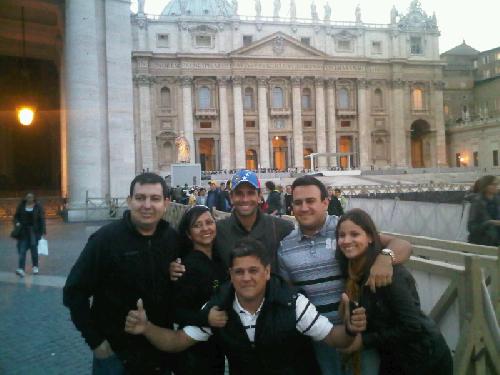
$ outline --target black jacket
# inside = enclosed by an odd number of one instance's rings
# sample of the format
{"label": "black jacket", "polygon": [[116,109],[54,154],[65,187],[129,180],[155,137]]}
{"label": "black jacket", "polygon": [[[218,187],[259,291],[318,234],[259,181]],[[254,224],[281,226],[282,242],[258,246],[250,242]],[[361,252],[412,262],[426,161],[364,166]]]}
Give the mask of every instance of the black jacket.
{"label": "black jacket", "polygon": [[[155,368],[166,369],[169,365],[169,355],[156,349],[142,336],[134,336],[124,332],[124,322],[129,310],[136,309],[137,299],[142,298],[149,320],[162,327],[172,327],[173,316],[171,282],[169,278],[169,263],[178,257],[177,234],[166,221],[161,220],[153,236],[142,236],[135,228],[130,220],[130,212],[126,211],[122,220],[104,226],[91,236],[68,276],[63,292],[63,302],[70,309],[72,321],[92,350],[107,339],[113,350],[124,363],[129,373],[154,373]],[[93,297],[91,306],[88,300]]]}
{"label": "black jacket", "polygon": [[282,208],[281,203],[281,196],[279,192],[280,191],[274,190],[269,193],[267,201],[268,204],[267,213],[270,214],[274,212],[278,215],[280,213]]}
{"label": "black jacket", "polygon": [[482,194],[478,194],[472,198],[469,215],[468,225],[469,235],[468,242],[478,244],[492,246],[500,246],[500,227],[499,227],[487,222],[490,220],[500,220],[500,195],[496,195],[491,203],[492,204],[496,205],[497,213],[497,217],[492,217],[488,211],[486,198]]}
{"label": "black jacket", "polygon": [[[396,373],[401,375],[434,373],[441,375],[452,375],[439,370],[439,362],[446,354],[451,355],[442,335],[434,322],[421,311],[419,298],[413,277],[405,267],[397,264],[394,268],[392,284],[386,287],[378,288],[376,293],[372,293],[368,287],[363,287],[359,302],[366,309],[367,323],[367,330],[362,334],[363,348],[367,349],[376,348],[379,352],[381,360],[381,369],[393,369],[384,373]],[[430,368],[435,370],[429,372]]]}
{"label": "black jacket", "polygon": [[228,217],[217,222],[216,250],[227,268],[229,265],[230,252],[238,241],[245,237],[249,236],[262,242],[265,248],[271,252],[271,263],[273,272],[277,270],[277,259],[276,255],[282,239],[288,235],[294,228],[294,223],[275,216],[264,214],[257,210],[257,219],[250,233],[242,226],[234,212]]}
{"label": "black jacket", "polygon": [[217,296],[210,301],[206,308],[216,305],[222,307],[228,314],[228,321],[225,327],[220,329],[212,328],[214,338],[221,346],[228,360],[230,374],[239,375],[314,375],[320,373],[314,354],[310,338],[299,333],[296,329],[296,320],[295,301],[298,295],[279,277],[273,276],[267,285],[265,300],[256,324],[254,344],[250,341],[239,317],[233,309],[233,304],[235,293],[234,289],[230,283],[224,284]]}
{"label": "black jacket", "polygon": [[[41,237],[41,236],[46,234],[46,226],[43,208],[39,202],[35,202],[33,209],[33,230],[38,241]],[[26,201],[24,199],[17,207],[14,217],[14,223],[20,223],[22,227],[22,237],[29,237],[29,233],[27,231],[27,224],[28,220],[27,217],[27,213],[25,210],[26,205]]]}
{"label": "black jacket", "polygon": [[285,214],[287,215],[291,215],[293,209],[292,206],[293,195],[285,193]]}
{"label": "black jacket", "polygon": [[331,215],[340,216],[344,214],[344,211],[341,204],[339,200],[336,196],[331,196],[330,199],[328,207],[328,215]]}

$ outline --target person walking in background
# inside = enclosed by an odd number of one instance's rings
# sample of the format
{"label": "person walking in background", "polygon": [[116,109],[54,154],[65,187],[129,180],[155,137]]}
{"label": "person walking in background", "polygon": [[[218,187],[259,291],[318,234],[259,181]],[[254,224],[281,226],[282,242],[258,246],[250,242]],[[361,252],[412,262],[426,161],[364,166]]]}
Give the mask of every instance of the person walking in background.
{"label": "person walking in background", "polygon": [[339,200],[335,194],[333,189],[330,185],[328,188],[328,197],[329,201],[328,208],[328,215],[330,215],[341,216],[344,212],[343,208]]}
{"label": "person walking in background", "polygon": [[469,235],[468,242],[481,245],[496,246],[500,246],[500,197],[498,193],[498,181],[496,177],[491,175],[487,175],[482,177],[475,183],[476,195],[472,198],[471,203],[468,224]]}
{"label": "person walking in background", "polygon": [[335,196],[336,196],[340,203],[343,211],[344,212],[346,211],[348,203],[348,200],[344,195],[343,196],[340,188],[335,188],[334,191]]}
{"label": "person walking in background", "polygon": [[397,264],[393,266],[393,282],[389,285],[377,288],[376,294],[372,292],[366,284],[373,264],[376,258],[382,251],[381,240],[371,217],[361,209],[353,209],[344,214],[338,222],[335,236],[337,245],[336,255],[342,274],[346,279],[346,292],[350,300],[358,302],[360,306],[366,308],[367,322],[367,330],[356,337],[352,345],[344,351],[344,362],[349,364],[353,375],[367,374],[365,370],[361,370],[361,350],[377,349],[380,357],[379,375],[453,375],[453,365],[450,350],[436,324],[422,312],[414,278],[403,265]]}
{"label": "person walking in background", "polygon": [[217,186],[215,180],[214,182],[213,180],[209,182],[209,190],[207,194],[206,204],[209,208],[211,211],[213,208],[218,209],[217,207],[219,203],[219,198],[220,192]]}
{"label": "person walking in background", "polygon": [[280,213],[281,209],[281,197],[279,191],[277,191],[274,182],[270,181],[266,181],[265,185],[269,193],[268,195],[267,202],[267,213],[271,215],[277,215]]}
{"label": "person walking in background", "polygon": [[291,185],[287,185],[286,187],[285,196],[285,214],[288,215],[292,215],[292,197],[293,199],[292,192],[292,187]]}
{"label": "person walking in background", "polygon": [[207,205],[207,201],[206,190],[205,188],[201,187],[198,192],[198,195],[196,199],[196,205]]}
{"label": "person walking in background", "polygon": [[[215,326],[212,319],[226,323],[221,316],[226,314],[221,311],[213,311],[208,316],[208,321],[200,311],[203,305],[213,297],[223,283],[228,280],[227,270],[223,263],[213,250],[216,233],[216,225],[215,220],[207,206],[194,206],[186,211],[179,223],[180,246],[188,252],[181,262],[186,266],[186,271],[180,279],[174,285],[174,298],[176,304],[174,321],[179,324],[181,328],[187,325],[208,326]],[[212,339],[193,347],[180,354],[176,375],[220,375],[224,374],[225,363],[223,354],[217,344]]]}
{"label": "person walking in background", "polygon": [[20,227],[19,236],[17,239],[18,265],[15,273],[23,278],[25,274],[26,252],[30,249],[32,264],[32,274],[39,274],[38,253],[38,242],[42,237],[46,235],[46,226],[43,208],[40,203],[36,200],[34,193],[26,193],[25,198],[21,201],[16,210],[14,217],[14,226]]}

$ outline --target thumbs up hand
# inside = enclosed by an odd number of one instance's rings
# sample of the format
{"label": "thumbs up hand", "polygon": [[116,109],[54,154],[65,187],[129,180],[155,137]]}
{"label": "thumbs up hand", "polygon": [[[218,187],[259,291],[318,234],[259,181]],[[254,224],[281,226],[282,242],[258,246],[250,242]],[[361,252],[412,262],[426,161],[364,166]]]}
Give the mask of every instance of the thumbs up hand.
{"label": "thumbs up hand", "polygon": [[125,332],[136,335],[143,334],[148,326],[149,322],[147,318],[146,311],[144,310],[143,303],[142,299],[138,299],[137,304],[137,310],[131,310],[128,314],[125,321]]}

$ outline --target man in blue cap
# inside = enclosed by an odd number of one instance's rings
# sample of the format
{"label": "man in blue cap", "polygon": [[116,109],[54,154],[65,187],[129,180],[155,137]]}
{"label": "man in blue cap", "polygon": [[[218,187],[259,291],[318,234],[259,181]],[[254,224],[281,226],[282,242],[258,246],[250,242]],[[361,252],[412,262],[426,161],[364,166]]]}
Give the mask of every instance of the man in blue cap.
{"label": "man in blue cap", "polygon": [[[279,217],[269,215],[261,212],[259,208],[260,182],[256,174],[249,170],[242,169],[236,172],[231,179],[231,187],[230,196],[233,209],[230,216],[217,222],[217,231],[215,248],[219,257],[224,261],[225,265],[229,267],[229,257],[232,250],[238,241],[246,237],[251,237],[262,242],[269,253],[272,272],[277,271],[277,249],[279,248],[281,240],[289,234],[295,228],[293,223]],[[171,280],[175,280],[182,275],[185,269],[183,265],[178,262],[172,262],[170,268]]]}

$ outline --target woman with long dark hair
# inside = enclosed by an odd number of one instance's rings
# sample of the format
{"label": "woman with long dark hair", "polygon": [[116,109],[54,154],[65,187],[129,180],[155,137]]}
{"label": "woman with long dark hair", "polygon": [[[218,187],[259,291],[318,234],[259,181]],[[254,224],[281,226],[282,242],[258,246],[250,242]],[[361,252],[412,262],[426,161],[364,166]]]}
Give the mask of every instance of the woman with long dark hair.
{"label": "woman with long dark hair", "polygon": [[352,368],[354,375],[360,374],[361,360],[359,353],[365,349],[376,349],[380,356],[379,375],[424,375],[429,374],[452,375],[452,360],[450,351],[436,324],[421,311],[419,299],[414,279],[408,270],[402,265],[394,265],[394,270],[392,284],[377,289],[375,294],[365,285],[371,267],[382,248],[379,235],[370,216],[361,209],[353,209],[344,214],[338,222],[336,233],[337,247],[336,256],[346,279],[346,291],[351,301],[356,301],[366,309],[367,323],[367,330],[356,337],[355,341],[347,351],[346,357]]}
{"label": "woman with long dark hair", "polygon": [[21,228],[17,240],[17,248],[19,257],[18,266],[16,270],[16,274],[23,278],[25,274],[26,254],[30,249],[32,264],[32,274],[39,274],[38,253],[38,242],[46,233],[46,227],[44,213],[42,206],[36,199],[34,193],[29,192],[24,198],[17,207],[14,217],[14,225]]}
{"label": "woman with long dark hair", "polygon": [[471,200],[471,204],[468,223],[469,237],[468,241],[471,243],[492,246],[500,246],[500,197],[498,194],[498,181],[496,177],[491,175],[485,175],[474,183],[475,195]]}
{"label": "woman with long dark hair", "polygon": [[[186,270],[182,277],[175,284],[175,296],[176,306],[175,321],[181,326],[190,325],[207,326],[206,315],[199,311],[217,290],[220,285],[228,279],[227,271],[222,261],[217,257],[213,247],[216,234],[216,227],[215,220],[207,206],[194,206],[187,210],[181,219],[178,230],[180,235],[182,248],[188,253],[182,260]],[[224,356],[215,343],[210,340],[205,343],[201,343],[179,354],[177,375],[224,375]]]}

